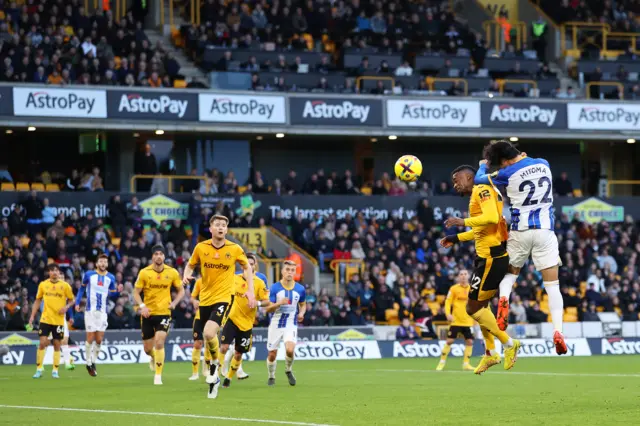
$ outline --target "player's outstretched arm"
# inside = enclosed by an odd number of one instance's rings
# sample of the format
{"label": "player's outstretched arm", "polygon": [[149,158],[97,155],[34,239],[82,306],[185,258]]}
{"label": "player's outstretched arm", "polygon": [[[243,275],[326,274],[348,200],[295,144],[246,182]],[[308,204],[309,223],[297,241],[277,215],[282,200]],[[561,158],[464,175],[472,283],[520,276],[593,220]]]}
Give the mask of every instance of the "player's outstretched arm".
{"label": "player's outstretched arm", "polygon": [[486,160],[482,160],[476,173],[474,180],[474,184],[478,185],[481,184],[485,184],[490,185],[491,183],[490,178],[488,172],[488,166]]}

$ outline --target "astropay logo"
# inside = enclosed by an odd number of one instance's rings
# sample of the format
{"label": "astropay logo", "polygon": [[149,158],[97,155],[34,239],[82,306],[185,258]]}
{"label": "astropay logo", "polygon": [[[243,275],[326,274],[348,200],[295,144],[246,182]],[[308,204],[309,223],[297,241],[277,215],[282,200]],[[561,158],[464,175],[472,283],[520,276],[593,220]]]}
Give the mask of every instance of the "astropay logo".
{"label": "astropay logo", "polygon": [[590,104],[572,103],[568,105],[569,123],[569,129],[600,130],[640,130],[640,105],[632,104],[610,104],[606,103],[598,104]]}
{"label": "astropay logo", "polygon": [[457,128],[461,127],[472,128],[476,128],[480,127],[480,103],[477,101],[433,101],[411,100],[387,100],[387,121],[389,126],[416,127],[448,127]]}
{"label": "astropay logo", "polygon": [[306,101],[303,112],[303,118],[330,119],[352,119],[357,120],[362,123],[366,122],[369,115],[370,106],[366,105],[358,105],[348,101],[336,104],[330,104],[323,100],[316,100],[312,101]]}
{"label": "astropay logo", "polygon": [[259,123],[285,123],[285,101],[283,96],[260,96],[216,94],[199,94],[199,115],[201,121],[222,122]]}
{"label": "astropay logo", "polygon": [[118,107],[118,112],[140,113],[169,114],[175,115],[179,118],[183,118],[186,112],[188,105],[188,101],[184,100],[173,100],[170,96],[162,95],[156,98],[145,98],[143,94],[139,93],[126,93],[121,95]]}
{"label": "astropay logo", "polygon": [[490,117],[490,122],[523,123],[540,123],[550,127],[554,125],[558,113],[557,109],[544,109],[537,105],[529,105],[525,107],[519,107],[515,105],[505,104],[497,104],[493,106]]}
{"label": "astropay logo", "polygon": [[73,90],[49,88],[13,88],[14,100],[14,115],[28,116],[59,117],[98,118],[106,118],[106,92],[99,90]]}

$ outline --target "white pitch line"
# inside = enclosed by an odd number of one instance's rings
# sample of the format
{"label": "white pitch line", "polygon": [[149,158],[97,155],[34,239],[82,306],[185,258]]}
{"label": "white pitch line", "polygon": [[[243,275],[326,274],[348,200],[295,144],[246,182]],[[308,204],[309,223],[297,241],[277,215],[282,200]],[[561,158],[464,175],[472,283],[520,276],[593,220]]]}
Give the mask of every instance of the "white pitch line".
{"label": "white pitch line", "polygon": [[70,408],[47,407],[39,406],[4,405],[0,405],[0,408],[34,410],[55,411],[72,412],[95,413],[113,414],[140,415],[164,417],[186,418],[243,422],[275,424],[299,426],[337,426],[331,425],[311,423],[260,419],[238,418],[228,417],[187,414],[160,413],[131,411],[109,410]]}
{"label": "white pitch line", "polygon": [[[560,372],[556,373],[552,372],[530,372],[508,371],[497,371],[491,370],[488,374],[494,374],[523,375],[546,376],[587,377],[640,377],[640,374],[592,373],[564,373]],[[432,370],[402,369],[375,369],[373,371],[399,373],[425,373],[440,374],[444,373],[455,374],[463,374],[470,375],[470,372],[449,370],[438,371]],[[308,370],[304,372],[309,373],[361,373],[365,371],[371,372],[372,370],[358,370],[354,369],[352,370]]]}

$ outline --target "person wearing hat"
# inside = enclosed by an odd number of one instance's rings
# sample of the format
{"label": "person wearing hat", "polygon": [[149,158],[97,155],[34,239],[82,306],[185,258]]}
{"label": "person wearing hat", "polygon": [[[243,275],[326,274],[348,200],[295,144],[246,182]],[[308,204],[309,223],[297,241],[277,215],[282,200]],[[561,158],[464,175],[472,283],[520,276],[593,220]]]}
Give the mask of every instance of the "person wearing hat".
{"label": "person wearing hat", "polygon": [[[171,312],[181,301],[185,293],[181,278],[177,270],[165,264],[165,248],[161,245],[154,245],[152,249],[152,263],[139,272],[133,295],[141,316],[141,327],[144,351],[150,358],[150,368],[155,371],[154,385],[162,385],[162,373],[164,365],[165,355],[164,346],[166,337],[171,324]],[[172,301],[171,290],[173,286],[179,291]],[[144,293],[144,302],[141,294]]]}

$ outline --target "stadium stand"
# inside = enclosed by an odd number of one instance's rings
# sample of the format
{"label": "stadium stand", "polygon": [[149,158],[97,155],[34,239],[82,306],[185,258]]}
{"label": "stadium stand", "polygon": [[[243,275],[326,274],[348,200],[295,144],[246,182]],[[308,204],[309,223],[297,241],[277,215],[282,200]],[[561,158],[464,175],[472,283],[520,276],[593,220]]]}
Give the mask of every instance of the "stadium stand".
{"label": "stadium stand", "polygon": [[[214,71],[220,88],[225,88],[225,82],[232,81],[235,73],[254,73],[251,82],[236,88],[273,91],[397,94],[403,93],[449,95],[475,94],[480,95],[553,96],[559,85],[557,78],[539,59],[536,52],[521,41],[507,46],[503,52],[492,49],[482,36],[457,19],[448,2],[432,2],[417,6],[402,2],[385,5],[368,1],[330,6],[320,2],[298,2],[282,7],[277,2],[273,5],[263,2],[252,9],[252,4],[221,4],[212,0],[204,3],[201,12],[202,22],[185,25],[174,36],[174,42],[179,45],[206,71]],[[437,78],[464,80],[465,91],[450,81],[438,81]],[[354,77],[368,77],[362,84],[357,84]],[[520,81],[512,84],[502,83],[504,78]],[[378,85],[376,79],[384,82]]]}
{"label": "stadium stand", "polygon": [[56,85],[66,85],[70,84],[120,86],[173,87],[176,81],[182,81],[179,64],[164,48],[161,42],[152,47],[145,33],[142,22],[130,11],[118,22],[111,10],[104,11],[98,8],[89,15],[85,9],[84,3],[72,0],[32,1],[19,7],[15,2],[0,2],[0,80],[6,82],[37,83]]}
{"label": "stadium stand", "polygon": [[[445,251],[436,244],[444,232],[429,206],[421,203],[417,217],[409,221],[390,220],[385,223],[365,220],[362,215],[353,216],[284,220],[280,216],[269,223],[265,218],[240,217],[222,203],[218,211],[229,216],[233,227],[255,227],[266,223],[284,233],[319,259],[325,267],[333,258],[364,264],[363,274],[356,266],[341,283],[340,293],[331,297],[325,288],[317,295],[308,287],[307,301],[309,308],[303,325],[358,325],[372,322],[397,324],[403,319],[435,321],[443,319],[443,300],[459,268],[472,268],[473,245],[465,242]],[[151,245],[160,242],[166,245],[168,262],[181,270],[189,256],[191,247],[190,230],[180,221],[142,228],[140,205],[126,205],[115,196],[109,204],[111,215],[107,223],[90,215],[81,218],[76,214],[54,217],[43,194],[32,193],[5,218],[0,221],[0,300],[10,314],[7,322],[0,325],[1,330],[23,330],[39,281],[43,279],[47,263],[57,262],[77,292],[84,271],[91,269],[97,256],[104,252],[110,257],[110,268],[125,290],[110,307],[110,328],[138,328],[131,294],[136,273],[149,259]],[[591,225],[563,216],[556,223],[564,264],[559,273],[565,305],[565,321],[588,320],[590,314],[603,311],[615,312],[626,320],[638,320],[640,285],[638,278],[638,228],[629,216],[624,223]],[[512,299],[512,323],[537,323],[547,321],[548,305],[542,290],[541,275],[531,265],[522,272]],[[189,328],[193,317],[192,305],[183,301],[174,314],[177,327]],[[209,212],[202,211],[201,238],[206,238],[204,232]],[[74,327],[82,328],[83,315],[76,315]],[[285,254],[270,252],[270,258]]]}

